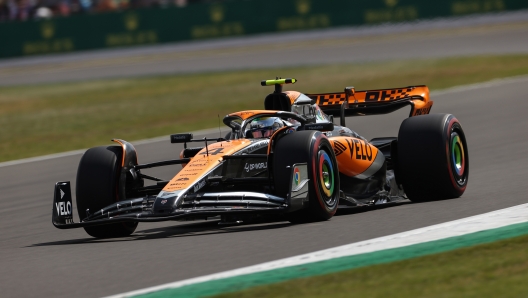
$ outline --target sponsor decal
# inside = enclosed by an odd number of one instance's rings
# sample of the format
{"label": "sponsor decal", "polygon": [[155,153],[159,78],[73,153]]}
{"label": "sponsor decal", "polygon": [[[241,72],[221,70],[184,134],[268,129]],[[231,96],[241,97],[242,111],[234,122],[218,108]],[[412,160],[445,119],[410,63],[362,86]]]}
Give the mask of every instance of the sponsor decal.
{"label": "sponsor decal", "polygon": [[251,145],[245,148],[237,154],[249,153],[268,146],[269,142],[269,140],[263,140],[265,141],[258,142]]}
{"label": "sponsor decal", "polygon": [[207,165],[207,163],[200,163],[196,162],[198,163],[189,163],[188,166],[193,167],[202,167]]}
{"label": "sponsor decal", "polygon": [[293,176],[295,185],[298,186],[300,179],[300,171],[298,167],[295,167],[294,170],[294,174]]}
{"label": "sponsor decal", "polygon": [[371,152],[373,151],[371,145],[366,142],[363,140],[355,139],[351,139],[353,140],[346,139],[348,146],[350,150],[350,158],[352,159],[355,152],[355,158],[358,159],[371,161],[373,153]]}
{"label": "sponsor decal", "polygon": [[[385,8],[373,9],[369,9],[364,12],[364,20],[368,23],[376,23],[399,22],[413,20],[418,18],[418,11],[416,7],[411,5],[395,5],[399,2],[395,0],[385,0],[386,6]],[[464,2],[473,4],[472,2],[468,2],[464,1]]]}
{"label": "sponsor decal", "polygon": [[325,120],[325,119],[322,114],[320,110],[321,109],[316,109],[316,118],[320,120]]}
{"label": "sponsor decal", "polygon": [[194,185],[193,190],[195,193],[206,185],[206,181],[204,180],[199,181],[197,184]]}
{"label": "sponsor decal", "polygon": [[279,31],[290,30],[308,29],[328,27],[331,23],[329,14],[313,13],[311,4],[312,0],[296,0],[296,10],[298,15],[282,17],[277,20],[277,28]]}
{"label": "sponsor decal", "polygon": [[181,191],[177,190],[179,191],[163,191],[159,193],[157,197],[160,198],[170,198],[178,195]]}
{"label": "sponsor decal", "polygon": [[296,3],[297,12],[302,15],[310,12],[311,8],[311,4],[309,0],[298,0]]}
{"label": "sponsor decal", "polygon": [[177,181],[185,181],[189,180],[189,178],[183,177],[176,180]]}
{"label": "sponsor decal", "polygon": [[267,169],[267,162],[263,162],[259,163],[246,163],[244,168],[246,172],[248,172],[254,170]]}
{"label": "sponsor decal", "polygon": [[124,18],[124,24],[127,30],[132,31],[136,29],[137,29],[139,23],[139,19],[137,15],[134,13],[128,13]]}
{"label": "sponsor decal", "polygon": [[167,199],[164,199],[159,202],[162,204],[163,204],[167,203]]}
{"label": "sponsor decal", "polygon": [[181,192],[179,191],[173,191],[163,192],[163,191],[158,194],[158,197],[172,197],[177,195]]}
{"label": "sponsor decal", "polygon": [[[58,187],[60,198],[59,200],[65,200],[53,203],[55,204],[56,212],[57,216],[66,216],[62,220],[66,219],[67,222],[72,220],[72,206],[71,199],[69,191],[69,184],[67,183],[59,183],[60,186]],[[67,190],[68,191],[64,191],[61,186],[65,186],[66,184]],[[68,196],[65,195],[68,194]]]}
{"label": "sponsor decal", "polygon": [[386,0],[384,1],[387,6],[389,7],[393,7],[397,5],[398,1],[399,0]]}
{"label": "sponsor decal", "polygon": [[185,184],[187,183],[171,183],[170,186],[187,185]]}
{"label": "sponsor decal", "polygon": [[180,174],[180,176],[195,176],[199,173],[183,173],[185,174]]}
{"label": "sponsor decal", "polygon": [[346,150],[346,146],[342,144],[342,143],[338,141],[334,141],[334,150],[335,156],[339,156],[341,154]]}
{"label": "sponsor decal", "polygon": [[70,201],[65,201],[67,202],[57,202],[56,204],[57,214],[62,215],[60,216],[71,215],[72,213],[72,206]]}
{"label": "sponsor decal", "polygon": [[332,123],[319,123],[315,124],[307,124],[304,126],[305,130],[319,130],[332,131],[334,127]]}
{"label": "sponsor decal", "polygon": [[429,114],[430,110],[432,106],[428,106],[430,107],[420,108],[422,109],[417,109],[414,115],[416,116],[420,115],[424,115]]}
{"label": "sponsor decal", "polygon": [[172,138],[176,140],[182,140],[187,138],[187,135],[173,135]]}
{"label": "sponsor decal", "polygon": [[48,39],[53,37],[55,33],[55,26],[52,22],[48,21],[46,21],[41,23],[41,34],[43,38]]}

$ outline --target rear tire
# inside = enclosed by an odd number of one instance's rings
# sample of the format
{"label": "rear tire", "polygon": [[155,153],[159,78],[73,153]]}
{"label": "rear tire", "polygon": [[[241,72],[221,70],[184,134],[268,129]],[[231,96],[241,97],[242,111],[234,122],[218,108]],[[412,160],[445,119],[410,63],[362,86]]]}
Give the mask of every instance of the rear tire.
{"label": "rear tire", "polygon": [[[118,201],[118,187],[121,168],[122,154],[123,154],[121,146],[104,146],[88,149],[80,160],[77,174],[76,191],[76,203],[79,216],[81,220],[87,217],[86,210],[88,209],[92,213]],[[135,230],[138,224],[137,222],[129,222],[87,227],[84,227],[85,231],[90,235],[97,238],[123,237],[132,234]]]}
{"label": "rear tire", "polygon": [[289,190],[291,174],[287,167],[297,163],[307,163],[309,186],[309,203],[308,207],[285,215],[291,223],[298,223],[327,220],[331,218],[337,210],[339,199],[339,173],[335,156],[331,145],[325,135],[317,131],[300,131],[286,135],[277,141],[274,151],[273,170],[277,195],[285,197]]}
{"label": "rear tire", "polygon": [[401,123],[398,138],[398,181],[402,184],[407,197],[414,202],[419,202],[460,197],[464,192],[468,183],[469,167],[468,149],[464,132],[459,122],[452,114],[431,114],[408,118]]}

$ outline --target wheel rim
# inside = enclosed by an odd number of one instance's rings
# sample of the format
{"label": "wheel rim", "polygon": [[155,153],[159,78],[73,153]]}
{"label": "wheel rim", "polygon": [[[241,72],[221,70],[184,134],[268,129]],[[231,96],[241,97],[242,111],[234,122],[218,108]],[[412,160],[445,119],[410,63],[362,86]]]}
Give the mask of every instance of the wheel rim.
{"label": "wheel rim", "polygon": [[327,206],[332,206],[335,204],[335,200],[334,196],[335,186],[334,167],[329,155],[324,151],[319,151],[319,187],[322,192],[322,196],[324,201]]}
{"label": "wheel rim", "polygon": [[451,133],[450,152],[450,162],[452,166],[453,172],[456,178],[458,184],[462,185],[465,183],[466,169],[466,163],[465,150],[464,145],[460,136],[456,131]]}

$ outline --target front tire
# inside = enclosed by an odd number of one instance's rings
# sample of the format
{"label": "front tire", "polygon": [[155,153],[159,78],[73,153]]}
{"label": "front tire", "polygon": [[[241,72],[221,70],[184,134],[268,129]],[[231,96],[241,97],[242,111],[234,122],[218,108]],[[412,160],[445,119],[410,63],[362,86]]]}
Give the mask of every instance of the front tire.
{"label": "front tire", "polygon": [[273,168],[277,195],[285,197],[289,191],[290,175],[289,167],[297,163],[307,163],[309,186],[309,203],[306,208],[287,214],[287,217],[290,222],[296,223],[327,220],[331,218],[337,210],[339,199],[339,173],[335,156],[331,145],[325,135],[317,131],[300,131],[286,135],[278,140],[274,149]]}
{"label": "front tire", "polygon": [[[77,174],[76,191],[76,203],[79,216],[81,220],[87,217],[86,210],[88,209],[92,213],[118,201],[118,187],[121,168],[122,154],[123,154],[121,146],[102,146],[88,149],[80,160]],[[91,236],[99,238],[123,237],[132,234],[135,230],[138,224],[137,222],[129,222],[125,223],[115,223],[113,224],[84,227],[85,231]]]}
{"label": "front tire", "polygon": [[460,197],[464,192],[467,186],[469,174],[469,165],[468,148],[464,132],[460,123],[452,114],[430,114],[408,118],[403,121],[400,127],[398,138],[398,179],[401,183],[408,198],[414,202],[419,202]]}

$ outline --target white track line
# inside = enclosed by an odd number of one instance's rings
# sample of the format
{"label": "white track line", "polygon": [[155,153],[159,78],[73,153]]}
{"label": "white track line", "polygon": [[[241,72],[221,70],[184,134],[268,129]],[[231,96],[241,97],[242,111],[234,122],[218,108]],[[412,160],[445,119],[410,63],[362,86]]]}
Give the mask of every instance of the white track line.
{"label": "white track line", "polygon": [[[486,82],[466,85],[457,86],[449,88],[431,92],[431,96],[437,96],[466,91],[478,89],[495,87],[508,84],[520,82],[528,81],[528,75],[522,75],[508,78],[494,79]],[[3,167],[47,160],[65,157],[84,153],[87,149],[77,150],[54,154],[16,160],[4,162],[0,163],[0,168]],[[135,145],[149,144],[162,141],[167,141],[170,136],[162,136],[160,137],[133,141],[134,146]],[[203,135],[211,133],[215,133],[218,129],[216,128],[209,129],[193,132],[194,135]]]}
{"label": "white track line", "polygon": [[315,252],[278,260],[238,269],[218,273],[161,285],[111,296],[108,298],[128,297],[162,290],[172,288],[176,288],[188,285],[271,270],[327,260],[342,257],[355,255],[401,247],[473,233],[480,231],[493,229],[519,223],[528,222],[528,204],[520,205],[483,214],[422,228],[392,235],[340,246]]}

